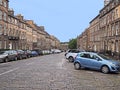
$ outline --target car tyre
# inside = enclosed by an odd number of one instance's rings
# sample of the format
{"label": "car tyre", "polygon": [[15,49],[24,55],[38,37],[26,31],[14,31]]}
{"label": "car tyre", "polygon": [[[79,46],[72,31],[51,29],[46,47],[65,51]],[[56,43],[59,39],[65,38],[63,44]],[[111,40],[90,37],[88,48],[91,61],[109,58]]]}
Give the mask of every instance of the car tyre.
{"label": "car tyre", "polygon": [[110,72],[108,71],[110,71],[108,66],[102,66],[101,70],[102,72],[102,73],[106,74]]}
{"label": "car tyre", "polygon": [[77,70],[80,70],[81,68],[80,62],[79,64],[78,62],[74,64],[74,68]]}
{"label": "car tyre", "polygon": [[30,55],[28,55],[27,58],[30,58]]}
{"label": "car tyre", "polygon": [[69,62],[73,62],[74,60],[74,58],[72,57],[70,57],[68,58]]}
{"label": "car tyre", "polygon": [[4,62],[8,62],[9,60],[10,59],[6,58],[5,57]]}
{"label": "car tyre", "polygon": [[16,61],[19,59],[16,57],[13,59]]}
{"label": "car tyre", "polygon": [[22,56],[20,56],[19,59],[22,60]]}

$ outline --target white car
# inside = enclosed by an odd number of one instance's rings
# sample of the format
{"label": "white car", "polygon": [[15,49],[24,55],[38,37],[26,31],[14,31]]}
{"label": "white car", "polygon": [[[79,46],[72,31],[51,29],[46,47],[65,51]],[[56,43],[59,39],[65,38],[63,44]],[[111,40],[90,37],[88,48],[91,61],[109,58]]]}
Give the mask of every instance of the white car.
{"label": "white car", "polygon": [[51,49],[51,52],[54,53],[61,53],[61,50],[57,49]]}
{"label": "white car", "polygon": [[68,51],[67,52],[65,55],[66,59],[70,60],[69,61],[69,62],[73,62],[76,56],[76,55],[81,51],[76,49],[72,49]]}

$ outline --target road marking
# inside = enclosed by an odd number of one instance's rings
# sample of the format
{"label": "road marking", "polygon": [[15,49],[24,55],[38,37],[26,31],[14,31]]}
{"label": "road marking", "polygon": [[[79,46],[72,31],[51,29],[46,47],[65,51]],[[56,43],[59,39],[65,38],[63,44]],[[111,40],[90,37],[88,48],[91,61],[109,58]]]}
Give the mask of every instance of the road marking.
{"label": "road marking", "polygon": [[7,74],[16,70],[20,68],[18,67],[19,68],[15,68],[13,69],[0,74],[0,76],[6,74]]}

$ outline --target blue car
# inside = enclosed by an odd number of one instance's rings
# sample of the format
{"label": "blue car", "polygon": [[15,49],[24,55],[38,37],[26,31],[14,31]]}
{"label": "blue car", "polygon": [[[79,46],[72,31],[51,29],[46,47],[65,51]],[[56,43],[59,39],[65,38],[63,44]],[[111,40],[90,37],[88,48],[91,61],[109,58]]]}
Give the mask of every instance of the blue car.
{"label": "blue car", "polygon": [[100,70],[101,72],[106,74],[110,72],[119,72],[120,70],[120,62],[113,60],[112,60],[105,56],[101,54],[94,53],[90,52],[81,52],[79,53],[78,53],[74,61],[74,66],[76,70],[78,70],[82,68],[80,67],[88,68],[96,70]]}
{"label": "blue car", "polygon": [[37,51],[31,51],[32,58],[33,57],[40,55],[38,54]]}

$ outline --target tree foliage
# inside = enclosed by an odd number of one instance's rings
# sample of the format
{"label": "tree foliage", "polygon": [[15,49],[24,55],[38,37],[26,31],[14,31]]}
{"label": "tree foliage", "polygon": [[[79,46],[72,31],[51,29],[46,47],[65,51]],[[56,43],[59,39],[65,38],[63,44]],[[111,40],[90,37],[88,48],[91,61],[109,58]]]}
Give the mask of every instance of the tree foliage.
{"label": "tree foliage", "polygon": [[77,39],[75,38],[76,39],[72,39],[70,40],[68,45],[69,49],[77,49]]}

